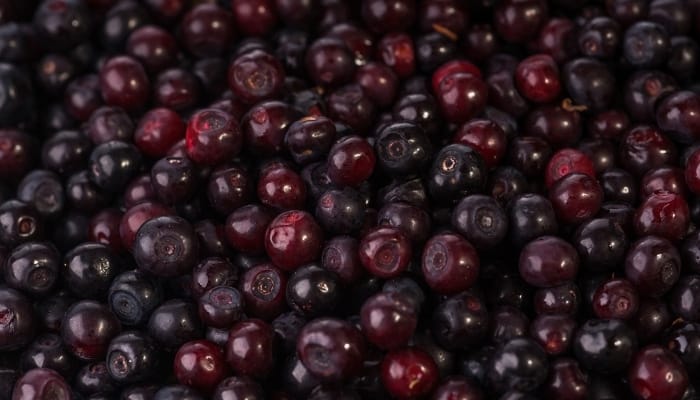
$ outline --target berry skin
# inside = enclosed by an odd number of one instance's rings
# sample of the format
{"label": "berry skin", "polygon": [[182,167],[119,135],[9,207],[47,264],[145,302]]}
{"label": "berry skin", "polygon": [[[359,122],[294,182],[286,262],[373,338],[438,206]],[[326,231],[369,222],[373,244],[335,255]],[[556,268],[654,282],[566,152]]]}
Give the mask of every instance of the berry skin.
{"label": "berry skin", "polygon": [[561,89],[561,85],[559,79],[559,71],[555,61],[550,56],[541,54],[528,57],[520,62],[515,72],[515,82],[518,89],[522,95],[533,102],[542,103],[546,103],[555,100],[558,96]]}
{"label": "berry skin", "polygon": [[0,328],[0,350],[5,351],[10,351],[20,349],[24,347],[31,342],[38,324],[30,301],[20,292],[10,288],[5,287],[0,289]]}
{"label": "berry skin", "polygon": [[36,368],[28,371],[17,380],[12,391],[12,400],[22,400],[32,398],[49,398],[57,400],[69,400],[73,398],[71,389],[69,385],[62,376],[52,369],[42,368]]}
{"label": "berry skin", "polygon": [[688,373],[680,359],[670,351],[657,345],[651,345],[640,350],[633,360],[628,371],[628,377],[632,391],[638,398],[646,400],[659,400],[663,399],[674,400],[683,398],[689,383]]}
{"label": "berry skin", "polygon": [[362,334],[351,324],[342,320],[331,318],[320,318],[307,323],[300,332],[297,341],[296,350],[303,365],[314,375],[323,382],[335,382],[342,381],[357,375],[361,372],[365,348],[364,340]]}
{"label": "berry skin", "polygon": [[113,337],[120,333],[121,327],[117,318],[106,306],[95,301],[85,300],[76,303],[66,311],[61,326],[61,336],[68,350],[79,359],[87,361],[98,360],[107,354],[109,344]]}
{"label": "berry skin", "polygon": [[492,385],[500,391],[512,390],[525,391],[530,391],[535,389],[545,381],[548,364],[546,354],[540,346],[531,340],[523,338],[516,338],[506,343],[496,351],[488,367],[488,377]]}
{"label": "berry skin", "polygon": [[579,224],[593,217],[600,209],[602,205],[603,195],[602,189],[596,179],[584,174],[578,173],[567,175],[567,176],[554,183],[549,193],[550,198],[553,207],[557,215],[562,222],[574,225]]}
{"label": "berry skin", "polygon": [[414,348],[408,348],[389,352],[384,358],[380,366],[381,374],[381,380],[387,391],[394,397],[404,399],[424,396],[431,392],[437,383],[439,374],[437,366],[430,355],[422,350]]}
{"label": "berry skin", "polygon": [[105,63],[100,71],[100,87],[102,95],[108,105],[117,106],[129,111],[134,111],[142,108],[148,100],[149,96],[150,84],[147,76],[141,64],[132,58],[127,56],[119,56],[111,59]]}
{"label": "berry skin", "polygon": [[255,319],[247,319],[249,320],[239,322],[232,327],[229,332],[229,337],[225,347],[226,361],[235,373],[257,377],[264,377],[272,370],[275,360],[275,341],[274,332],[271,325],[261,320]]}
{"label": "berry skin", "polygon": [[592,177],[596,176],[594,167],[592,161],[583,152],[573,149],[563,149],[556,152],[550,159],[546,169],[545,182],[548,188],[551,188],[554,183],[570,174],[577,173],[581,173]]}
{"label": "berry skin", "polygon": [[422,272],[428,286],[437,293],[449,295],[457,293],[470,288],[476,281],[479,271],[479,257],[473,246],[465,238],[453,233],[446,233],[437,235],[429,239],[423,250],[422,259]]}
{"label": "berry skin", "polygon": [[328,167],[327,172],[331,182],[338,186],[350,186],[355,187],[370,177],[375,167],[376,161],[376,157],[374,151],[371,146],[365,139],[358,136],[348,136],[338,140],[331,148],[328,155]]}
{"label": "berry skin", "polygon": [[282,90],[284,78],[284,71],[280,62],[273,56],[261,50],[254,50],[237,57],[228,69],[228,80],[231,90],[244,102],[248,104],[253,104],[264,100],[268,100],[276,98]]}
{"label": "berry skin", "polygon": [[456,123],[463,123],[479,114],[485,107],[488,94],[488,89],[486,84],[478,77],[470,73],[455,73],[445,77],[440,83],[438,91],[435,94],[442,113],[449,122]]}
{"label": "berry skin", "polygon": [[186,132],[186,151],[189,158],[196,163],[206,165],[217,165],[230,160],[240,152],[242,145],[243,137],[238,123],[231,115],[216,109],[205,109],[197,112],[190,119]]}
{"label": "berry skin", "polygon": [[690,218],[688,205],[683,196],[665,191],[660,191],[652,194],[644,200],[637,209],[634,220],[635,230],[639,236],[650,235],[655,235],[663,237],[673,241],[682,239],[686,234],[688,230],[690,222]]}
{"label": "berry skin", "polygon": [[386,227],[379,227],[372,230],[363,236],[360,242],[358,249],[361,263],[369,273],[375,276],[383,278],[389,278],[398,276],[407,269],[412,255],[412,247],[408,238],[398,229]]}
{"label": "berry skin", "polygon": [[192,226],[185,220],[179,217],[163,216],[149,220],[140,227],[136,236],[133,249],[134,258],[140,269],[157,276],[168,277],[178,276],[191,270],[197,259],[198,243]]}
{"label": "berry skin", "polygon": [[204,392],[212,392],[216,385],[225,378],[227,370],[222,349],[213,343],[205,340],[196,340],[198,341],[189,342],[180,347],[175,355],[173,368],[176,378],[181,384],[191,386]]}
{"label": "berry skin", "polygon": [[281,213],[274,219],[270,223],[265,234],[265,249],[268,256],[275,265],[287,271],[291,271],[318,258],[322,249],[323,239],[323,234],[322,230],[313,217],[307,212],[296,210],[292,210]]}
{"label": "berry skin", "polygon": [[412,301],[404,294],[400,292],[383,292],[368,298],[362,306],[360,313],[360,323],[363,333],[368,341],[380,348],[390,350],[400,348],[406,345],[414,334],[418,321],[416,317],[416,310]]}
{"label": "berry skin", "polygon": [[519,269],[521,275],[525,281],[534,286],[543,288],[557,286],[571,281],[575,278],[578,271],[579,263],[579,257],[574,247],[565,241],[557,237],[551,236],[543,236],[527,244],[522,250],[520,254]]}

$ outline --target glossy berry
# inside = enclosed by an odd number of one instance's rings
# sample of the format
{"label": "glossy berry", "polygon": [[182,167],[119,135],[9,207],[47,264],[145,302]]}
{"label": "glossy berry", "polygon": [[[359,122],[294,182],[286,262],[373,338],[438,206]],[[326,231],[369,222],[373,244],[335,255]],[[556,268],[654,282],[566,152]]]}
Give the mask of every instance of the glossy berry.
{"label": "glossy berry", "polygon": [[643,176],[648,170],[665,165],[672,165],[677,156],[677,151],[675,145],[668,136],[655,127],[644,125],[639,125],[631,129],[622,137],[622,141],[619,148],[620,152],[619,160],[621,166],[633,174],[639,176]]}
{"label": "glossy berry", "polygon": [[117,192],[124,188],[130,179],[134,177],[141,167],[142,158],[137,148],[129,143],[115,140],[101,144],[93,149],[89,159],[88,170],[90,180],[102,189],[108,192]]}
{"label": "glossy berry", "polygon": [[508,207],[509,223],[509,232],[511,238],[517,246],[521,247],[537,237],[555,234],[558,230],[558,224],[552,204],[549,200],[542,196],[532,193],[525,193],[517,196],[513,198]]}
{"label": "glossy berry", "polygon": [[441,303],[433,310],[432,319],[433,335],[437,343],[442,347],[448,350],[463,350],[483,343],[489,329],[489,315],[483,300],[469,292],[465,291],[452,296]]}
{"label": "glossy berry", "polygon": [[253,184],[251,175],[249,171],[241,165],[237,164],[225,164],[211,171],[206,187],[207,198],[210,206],[221,215],[228,215],[245,205],[251,200],[253,189]]}
{"label": "glossy berry", "polygon": [[73,249],[65,255],[63,264],[64,264],[63,276],[72,292],[77,296],[83,298],[88,298],[99,299],[104,297],[113,281],[121,269],[121,263],[117,257],[107,246],[96,243],[83,243]]}
{"label": "glossy berry", "polygon": [[214,286],[199,296],[198,305],[199,318],[206,326],[224,329],[229,327],[242,318],[243,311],[243,298],[240,292],[235,288],[228,286]]}
{"label": "glossy berry", "polygon": [[183,18],[181,23],[182,35],[182,43],[187,50],[198,58],[213,57],[223,55],[228,48],[234,35],[234,22],[231,13],[220,7],[215,4],[200,4],[190,10]]}
{"label": "glossy berry", "polygon": [[636,232],[639,236],[650,235],[655,235],[664,237],[670,240],[679,240],[684,237],[687,232],[690,222],[688,205],[681,195],[664,191],[660,191],[652,194],[643,201],[638,208],[635,215],[634,223]]}
{"label": "glossy berry", "polygon": [[342,190],[330,190],[323,193],[317,200],[315,214],[316,218],[321,226],[328,232],[336,234],[350,234],[359,231],[362,227],[365,221],[365,206],[359,193],[351,188],[346,188]]}
{"label": "glossy berry", "polygon": [[224,285],[235,285],[238,281],[239,269],[231,263],[225,258],[217,256],[212,256],[202,259],[192,270],[191,288],[193,296],[197,298],[213,287]]}
{"label": "glossy berry", "polygon": [[571,283],[549,288],[538,289],[534,294],[533,299],[533,305],[536,313],[540,315],[544,314],[553,315],[563,314],[566,315],[571,315],[577,312],[581,296],[580,292],[576,284]]}
{"label": "glossy berry", "polygon": [[[92,147],[88,138],[81,132],[68,130],[57,132],[45,141],[41,151],[41,161],[45,168],[56,172],[64,176],[78,171],[84,167],[85,161],[88,157]],[[15,154],[12,158],[16,164],[11,165],[15,168],[23,168],[21,163],[31,161],[24,158],[29,154],[23,154],[31,149],[32,143],[23,141],[21,136],[13,138],[11,134],[14,131],[0,131],[6,134],[4,140],[9,140],[10,143],[16,146]]]}
{"label": "glossy berry", "polygon": [[260,384],[248,377],[243,376],[239,377],[235,376],[233,377],[229,377],[220,382],[212,396],[212,400],[223,400],[231,398],[243,398],[258,399],[264,397],[264,391]]}
{"label": "glossy berry", "polygon": [[92,114],[87,122],[86,132],[89,139],[96,145],[113,140],[118,140],[127,141],[132,138],[134,130],[134,123],[125,110],[119,107],[104,106],[97,109]]}
{"label": "glossy berry", "polygon": [[428,182],[428,189],[432,197],[440,202],[448,202],[456,200],[461,197],[480,191],[485,184],[487,172],[482,157],[470,147],[462,144],[452,144],[442,148],[435,157],[429,171]]}
{"label": "glossy berry", "polygon": [[281,165],[279,166],[268,166],[263,168],[258,179],[257,192],[257,196],[263,204],[272,208],[279,210],[283,210],[302,209],[306,201],[306,187],[300,175],[290,168],[286,166]]}
{"label": "glossy berry", "polygon": [[264,242],[265,233],[268,226],[274,217],[274,213],[266,207],[254,204],[250,204],[239,208],[232,212],[228,217],[224,227],[226,240],[229,245],[235,249],[242,252],[255,255],[261,254],[265,251]]}
{"label": "glossy berry", "polygon": [[338,86],[351,80],[355,72],[355,66],[352,54],[348,48],[342,40],[335,38],[321,38],[312,43],[307,50],[305,58],[306,71],[310,77],[316,84],[326,86]]}
{"label": "glossy berry", "polygon": [[415,51],[415,47],[412,38],[405,33],[390,33],[381,38],[377,45],[377,56],[382,62],[388,66],[401,78],[406,78],[412,75],[415,69],[416,58]]}
{"label": "glossy berry", "polygon": [[270,222],[265,235],[265,249],[268,256],[274,264],[285,270],[293,270],[316,259],[320,254],[323,237],[322,230],[312,216],[304,211],[294,210],[282,213]]}
{"label": "glossy berry", "polygon": [[629,319],[636,314],[640,303],[638,290],[635,287],[629,280],[622,278],[615,278],[604,282],[600,285],[594,294],[593,299],[593,308],[594,312],[598,318],[609,319]]}
{"label": "glossy berry", "polygon": [[700,105],[700,97],[695,93],[688,91],[678,90],[659,101],[656,110],[656,122],[661,129],[670,133],[674,139],[682,143],[691,143],[697,139],[697,133],[696,129],[700,121],[697,116],[696,111]]}
{"label": "glossy berry", "polygon": [[638,397],[645,400],[664,399],[681,399],[689,384],[688,373],[680,359],[668,350],[656,345],[651,345],[640,350],[633,360],[628,371],[628,377],[632,391]]}
{"label": "glossy berry", "polygon": [[293,310],[305,317],[311,318],[329,314],[338,306],[342,292],[338,278],[336,274],[320,267],[314,264],[310,264],[299,268],[290,275],[287,283],[286,294],[286,300],[289,307]]}
{"label": "glossy berry", "polygon": [[561,72],[562,80],[567,91],[575,103],[589,107],[596,111],[600,111],[604,110],[610,106],[614,98],[615,79],[612,73],[605,64],[591,58],[576,58],[565,65]]}
{"label": "glossy berry", "polygon": [[530,284],[537,287],[548,287],[557,286],[569,282],[575,278],[579,267],[579,257],[574,247],[565,241],[557,237],[551,236],[543,236],[527,244],[520,253],[519,268],[520,273],[523,279]]}
{"label": "glossy berry", "polygon": [[172,204],[183,203],[190,199],[194,194],[197,182],[196,171],[193,163],[186,158],[172,157],[167,157],[157,161],[152,167],[151,172],[151,184],[158,198],[165,204]]}
{"label": "glossy berry", "polygon": [[623,321],[614,319],[608,320],[590,319],[578,328],[573,343],[573,349],[577,359],[585,368],[606,374],[622,372],[629,364],[636,351],[637,339],[633,330]]}
{"label": "glossy berry", "polygon": [[572,239],[572,243],[577,250],[580,257],[582,266],[590,270],[597,271],[604,271],[611,270],[619,265],[624,258],[627,250],[628,242],[627,236],[622,226],[610,218],[596,218],[581,224],[576,231]]}
{"label": "glossy berry", "polygon": [[530,337],[542,347],[548,355],[559,355],[564,353],[569,350],[576,326],[576,322],[571,316],[554,314],[550,315],[544,314],[536,317],[532,322],[529,329]]}
{"label": "glossy berry", "polygon": [[102,361],[99,362],[91,363],[84,366],[77,374],[75,378],[75,390],[86,395],[97,395],[100,393],[108,394],[113,393],[117,390],[116,384],[109,375],[105,363]]}
{"label": "glossy berry", "polygon": [[151,276],[137,270],[130,270],[122,273],[115,277],[112,282],[107,293],[107,297],[110,308],[123,325],[130,326],[138,326],[143,324],[148,321],[151,313],[163,300],[163,290],[160,282]]}
{"label": "glossy berry", "polygon": [[391,350],[405,346],[414,334],[417,324],[414,305],[406,295],[400,292],[390,292],[386,293],[379,293],[367,299],[362,306],[360,313],[360,323],[363,333],[369,342],[383,349]]}
{"label": "glossy berry", "polygon": [[196,163],[207,165],[217,165],[230,160],[239,153],[243,139],[240,128],[236,120],[230,115],[222,111],[214,109],[205,109],[197,112],[193,115],[188,124],[186,134],[186,151],[189,158]]}
{"label": "glossy berry", "polygon": [[189,342],[180,347],[175,356],[173,369],[177,379],[181,384],[190,386],[200,390],[206,393],[211,392],[219,382],[223,380],[227,371],[222,349],[213,343],[205,340],[196,340],[198,341]]}
{"label": "glossy berry", "polygon": [[375,62],[370,62],[358,68],[355,77],[355,81],[362,89],[368,98],[379,107],[384,108],[392,105],[398,91],[399,82],[398,78],[391,68],[381,63]]}
{"label": "glossy berry", "polygon": [[474,194],[463,198],[453,209],[451,222],[454,229],[464,236],[469,242],[479,249],[485,249],[494,247],[504,239],[508,231],[508,219],[506,213],[496,200],[489,196]]}
{"label": "glossy berry", "polygon": [[40,396],[39,398],[46,397],[53,398],[57,400],[70,400],[72,397],[71,388],[64,378],[55,371],[51,369],[41,368],[36,368],[28,371],[17,380],[12,391],[12,399],[20,400]]}
{"label": "glossy berry", "polygon": [[162,303],[152,312],[147,325],[147,331],[150,337],[156,341],[164,350],[173,350],[187,342],[202,337],[203,330],[197,314],[197,309],[195,305],[188,301],[177,299],[172,299]]}
{"label": "glossy berry", "polygon": [[379,134],[375,143],[378,164],[388,174],[394,176],[408,176],[420,172],[429,162],[433,152],[431,143],[422,128],[416,125],[408,123],[394,123],[383,128]]}
{"label": "glossy berry", "polygon": [[23,348],[33,339],[37,325],[37,321],[29,300],[20,291],[5,287],[0,289],[0,348],[4,351],[9,351]]}
{"label": "glossy berry", "polygon": [[241,121],[241,126],[246,142],[247,147],[255,154],[266,155],[273,155],[281,152],[283,148],[286,129],[300,117],[298,111],[286,103],[278,101],[266,101],[257,104],[250,109],[243,117]]}
{"label": "glossy berry", "polygon": [[109,343],[121,330],[120,323],[114,314],[106,306],[95,301],[85,300],[76,303],[67,310],[61,325],[61,336],[67,348],[73,355],[82,360],[98,360],[105,356]]}
{"label": "glossy berry", "polygon": [[533,390],[543,383],[546,378],[545,372],[548,368],[548,362],[545,353],[539,345],[529,339],[517,338],[506,343],[497,349],[488,367],[488,377],[492,385],[500,391],[510,390],[529,391]]}
{"label": "glossy berry", "polygon": [[1,92],[3,98],[0,102],[0,122],[3,127],[10,127],[22,123],[31,118],[33,113],[34,99],[32,95],[32,83],[28,75],[19,68],[11,64],[2,62],[0,65],[0,81],[3,85]]}
{"label": "glossy berry", "polygon": [[[36,158],[35,150],[37,146],[35,139],[26,132],[14,129],[0,129],[0,143],[4,149],[13,149],[13,151],[3,151],[0,155],[0,165],[3,169],[0,173],[0,177],[13,181],[17,181],[22,176],[31,169],[35,162]],[[47,140],[43,147],[48,147],[51,141]]]}
{"label": "glossy berry", "polygon": [[535,55],[527,58],[520,62],[515,72],[515,82],[518,89],[522,95],[533,102],[542,103],[550,102],[557,98],[561,89],[561,84],[559,80],[559,71],[554,60],[549,55]]}
{"label": "glossy berry", "polygon": [[265,100],[273,99],[279,95],[282,89],[284,78],[284,71],[280,62],[273,56],[261,50],[253,50],[238,57],[230,66],[228,72],[228,79],[229,85],[234,94],[244,102],[248,104],[253,104]]}
{"label": "glossy berry", "polygon": [[480,78],[468,73],[456,73],[447,76],[440,82],[439,89],[435,94],[442,113],[449,122],[458,123],[463,123],[479,114],[484,108],[486,104],[488,90],[486,85]]}
{"label": "glossy berry", "polygon": [[109,105],[118,106],[130,111],[134,111],[142,108],[148,102],[150,86],[148,78],[143,68],[139,62],[128,56],[119,56],[111,59],[104,64],[100,71],[100,89],[105,102]]}
{"label": "glossy berry", "polygon": [[283,271],[270,263],[257,264],[244,272],[240,284],[240,291],[243,296],[246,313],[248,315],[252,315],[265,320],[270,320],[276,317],[283,312],[286,306],[285,298],[287,283],[287,278]]}
{"label": "glossy berry", "polygon": [[296,350],[303,365],[315,376],[323,382],[338,382],[358,375],[361,371],[365,348],[364,340],[361,333],[350,323],[334,318],[318,318],[305,325],[300,332],[297,341]]}
{"label": "glossy berry", "polygon": [[331,147],[328,156],[327,172],[331,182],[338,186],[357,186],[370,177],[375,168],[376,158],[374,151],[368,142],[363,138],[351,135],[340,139]]}
{"label": "glossy berry", "polygon": [[554,183],[572,173],[581,173],[592,177],[596,176],[594,167],[591,159],[582,152],[574,149],[562,149],[553,154],[547,165],[545,180],[546,185],[551,188]]}
{"label": "glossy berry", "polygon": [[599,210],[602,204],[603,194],[599,184],[595,179],[587,175],[579,173],[575,173],[566,176],[555,183],[552,187],[549,194],[552,205],[557,215],[564,223],[575,224],[580,223],[594,216]]}
{"label": "glossy berry", "polygon": [[399,230],[394,228],[384,227],[378,227],[365,234],[361,239],[358,249],[361,263],[369,273],[375,276],[385,278],[389,278],[397,276],[407,269],[411,260],[412,249],[409,239]]}
{"label": "glossy berry", "polygon": [[648,197],[657,192],[668,192],[680,195],[685,195],[687,191],[685,181],[684,172],[682,169],[674,167],[659,167],[648,171],[642,179],[641,186],[641,193],[643,197]]}
{"label": "glossy berry", "polygon": [[435,363],[429,354],[419,349],[411,348],[390,351],[382,361],[380,368],[381,372],[381,380],[387,391],[393,396],[399,398],[408,398],[424,396],[431,392],[436,385],[438,380],[438,371]]}
{"label": "glossy berry", "polygon": [[177,113],[167,108],[155,108],[144,114],[139,121],[134,133],[134,143],[139,149],[142,152],[149,157],[156,158],[164,156],[173,145],[185,137],[185,124]]}
{"label": "glossy berry", "polygon": [[233,326],[229,332],[229,338],[225,349],[226,361],[235,373],[262,377],[268,374],[271,370],[274,363],[275,337],[271,326],[263,321],[254,319],[251,319],[237,323]]}
{"label": "glossy berry", "polygon": [[285,144],[294,161],[298,164],[305,165],[311,162],[321,161],[329,151],[335,139],[336,133],[336,128],[332,121],[326,117],[322,116],[309,116],[296,121],[290,125],[285,135]]}
{"label": "glossy berry", "polygon": [[631,246],[625,262],[625,271],[628,278],[637,285],[641,292],[654,297],[660,296],[667,292],[679,278],[681,262],[679,253],[670,241],[661,237],[653,236],[647,236],[640,239]]}
{"label": "glossy berry", "polygon": [[461,126],[453,138],[453,142],[470,146],[481,155],[487,167],[491,168],[496,167],[505,155],[507,147],[507,139],[505,131],[496,123],[490,120],[482,119],[472,119]]}
{"label": "glossy berry", "polygon": [[535,0],[510,0],[499,4],[494,10],[494,26],[501,37],[510,42],[519,43],[523,43],[534,37],[548,16],[548,11],[546,2]]}
{"label": "glossy berry", "polygon": [[427,284],[435,291],[442,294],[453,294],[470,288],[475,282],[479,272],[479,257],[473,246],[461,236],[451,233],[444,233],[430,238],[423,249],[422,260],[422,272]]}
{"label": "glossy berry", "polygon": [[134,383],[141,382],[145,383],[150,378],[156,375],[159,364],[158,351],[154,342],[149,336],[144,333],[137,331],[127,331],[113,338],[108,347],[105,360],[109,375],[118,383]]}
{"label": "glossy berry", "polygon": [[137,204],[127,210],[122,216],[119,226],[119,234],[122,244],[128,249],[132,249],[139,228],[147,221],[158,217],[171,214],[172,212],[162,204],[150,201]]}
{"label": "glossy berry", "polygon": [[359,259],[358,248],[359,244],[358,240],[350,236],[337,236],[326,241],[320,257],[320,265],[324,268],[337,274],[340,281],[344,283],[354,283],[360,279],[364,273],[364,269]]}
{"label": "glossy berry", "polygon": [[674,92],[678,89],[678,85],[675,79],[671,76],[658,71],[647,71],[636,71],[627,81],[625,86],[624,95],[625,108],[629,113],[631,118],[637,121],[647,123],[655,121],[655,107],[660,99]]}
{"label": "glossy berry", "polygon": [[71,378],[76,372],[76,365],[75,360],[66,350],[62,344],[60,336],[53,334],[46,334],[40,336],[23,351],[19,358],[19,366],[21,371],[27,371],[36,368],[47,368],[59,373],[66,378]]}
{"label": "glossy berry", "polygon": [[173,36],[165,30],[155,25],[146,25],[135,30],[130,34],[126,46],[126,52],[133,57],[139,60],[149,72],[154,73],[159,72],[175,64],[178,50],[178,45]]}
{"label": "glossy berry", "polygon": [[179,217],[162,216],[147,221],[139,229],[136,236],[133,249],[134,258],[140,269],[158,276],[170,277],[179,275],[191,270],[196,261],[198,245],[193,228],[188,222]]}
{"label": "glossy berry", "polygon": [[53,289],[59,278],[60,272],[60,256],[56,248],[51,244],[43,242],[28,242],[13,249],[5,261],[4,270],[4,280],[7,285],[35,297],[41,297],[45,296]]}
{"label": "glossy berry", "polygon": [[645,21],[640,21],[627,28],[622,43],[622,51],[626,61],[636,68],[653,68],[663,63],[669,52],[670,48],[670,41],[667,33],[663,26],[656,23]]}

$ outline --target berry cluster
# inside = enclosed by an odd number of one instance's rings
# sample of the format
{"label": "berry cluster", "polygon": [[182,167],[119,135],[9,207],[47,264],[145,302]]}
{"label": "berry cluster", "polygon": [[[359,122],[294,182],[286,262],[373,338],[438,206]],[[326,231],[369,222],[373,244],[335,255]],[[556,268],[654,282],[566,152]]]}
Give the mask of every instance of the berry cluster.
{"label": "berry cluster", "polygon": [[700,400],[700,65],[700,0],[0,0],[0,400],[356,400],[360,399],[505,400]]}

